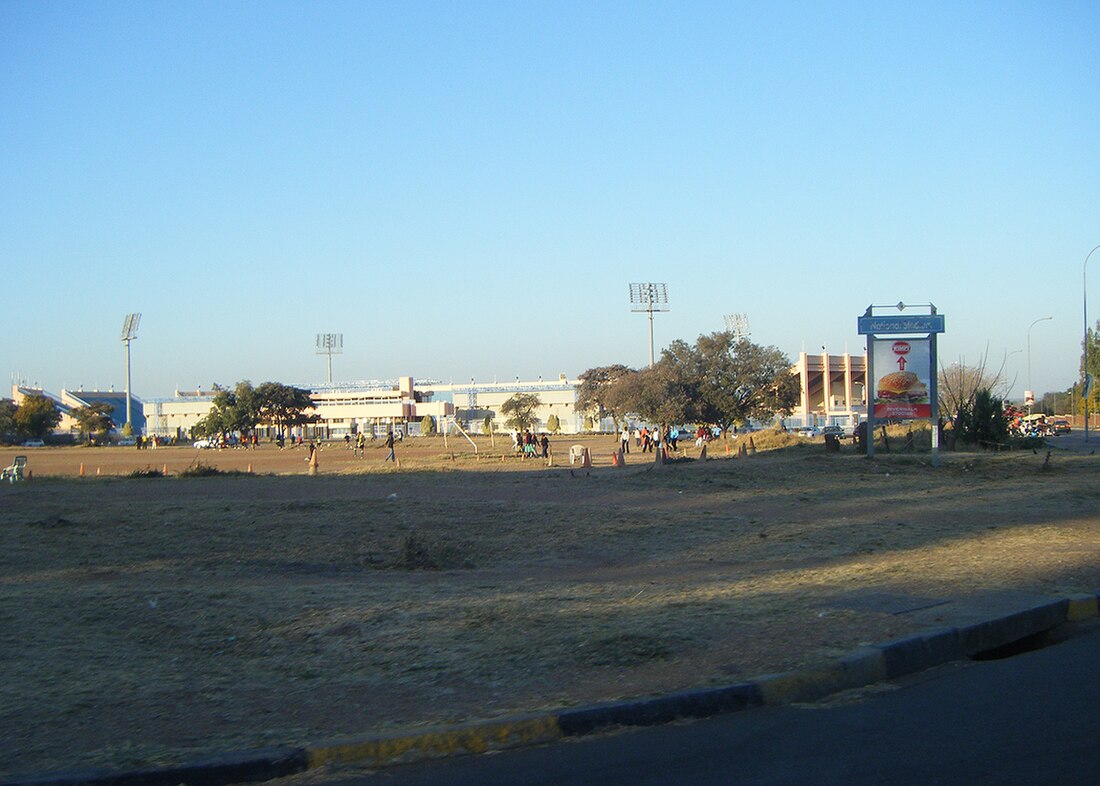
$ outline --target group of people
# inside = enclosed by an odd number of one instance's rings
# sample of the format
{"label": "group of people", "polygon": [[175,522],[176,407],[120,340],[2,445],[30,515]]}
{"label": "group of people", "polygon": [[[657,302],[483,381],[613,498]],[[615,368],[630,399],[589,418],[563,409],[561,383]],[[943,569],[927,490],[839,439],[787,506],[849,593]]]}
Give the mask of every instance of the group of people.
{"label": "group of people", "polygon": [[666,435],[662,435],[660,428],[656,427],[651,431],[648,426],[636,427],[632,429],[624,426],[619,435],[621,448],[624,453],[629,453],[631,448],[631,441],[642,453],[653,452],[662,445],[663,437],[667,444],[667,448],[676,452],[681,434],[679,428],[675,427],[670,428]]}
{"label": "group of people", "polygon": [[[646,426],[630,428],[624,425],[619,434],[619,440],[623,453],[629,453],[631,449],[631,443],[643,453],[652,452],[664,444],[667,450],[674,452],[678,450],[678,441],[686,434],[681,432],[679,428],[674,426],[669,429],[666,434],[662,434],[660,427],[655,427],[651,430]],[[695,432],[687,431],[685,439],[694,436],[696,447],[701,447],[713,438],[713,432],[705,426],[699,426]]]}
{"label": "group of people", "polygon": [[536,435],[528,429],[523,432],[516,430],[512,431],[513,451],[519,454],[521,458],[534,458],[538,457],[549,458],[550,441],[547,434]]}

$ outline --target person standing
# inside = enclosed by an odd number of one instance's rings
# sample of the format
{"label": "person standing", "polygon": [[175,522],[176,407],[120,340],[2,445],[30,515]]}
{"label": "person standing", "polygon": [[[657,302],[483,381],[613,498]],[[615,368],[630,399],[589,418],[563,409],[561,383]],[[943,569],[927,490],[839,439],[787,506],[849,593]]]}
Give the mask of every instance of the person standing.
{"label": "person standing", "polygon": [[388,432],[386,442],[385,444],[389,451],[385,461],[392,461],[396,464],[395,449],[395,444],[394,433],[391,427]]}
{"label": "person standing", "polygon": [[547,434],[543,433],[541,437],[541,450],[542,458],[547,459],[549,458],[549,439]]}
{"label": "person standing", "polygon": [[630,432],[626,425],[623,425],[620,436],[621,448],[624,454],[630,452]]}

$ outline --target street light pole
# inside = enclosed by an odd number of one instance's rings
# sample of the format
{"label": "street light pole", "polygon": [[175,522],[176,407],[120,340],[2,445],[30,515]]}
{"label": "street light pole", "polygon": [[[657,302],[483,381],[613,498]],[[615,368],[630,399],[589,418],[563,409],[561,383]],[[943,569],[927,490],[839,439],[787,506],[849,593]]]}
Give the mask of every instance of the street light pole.
{"label": "street light pole", "polygon": [[1027,352],[1028,390],[1032,396],[1032,402],[1028,402],[1028,414],[1031,415],[1032,413],[1034,394],[1034,388],[1032,387],[1031,370],[1031,347],[1030,338],[1031,330],[1037,322],[1052,320],[1052,315],[1035,320],[1029,327],[1027,333]]}
{"label": "street light pole", "polygon": [[1088,401],[1090,390],[1090,378],[1088,370],[1088,329],[1087,306],[1087,266],[1089,259],[1094,252],[1100,249],[1100,245],[1096,245],[1086,256],[1083,267],[1083,313],[1084,321],[1083,344],[1084,375],[1083,379],[1084,417],[1085,421],[1084,432],[1084,439],[1087,444],[1089,436],[1089,420]]}

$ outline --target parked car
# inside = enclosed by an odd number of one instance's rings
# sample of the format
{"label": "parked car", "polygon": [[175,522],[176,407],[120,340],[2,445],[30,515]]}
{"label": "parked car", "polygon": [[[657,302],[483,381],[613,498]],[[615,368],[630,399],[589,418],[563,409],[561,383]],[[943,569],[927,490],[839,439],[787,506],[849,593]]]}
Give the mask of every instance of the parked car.
{"label": "parked car", "polygon": [[821,432],[824,436],[832,435],[840,439],[846,436],[844,429],[838,425],[824,426]]}
{"label": "parked car", "polygon": [[813,438],[821,435],[821,430],[816,427],[802,427],[796,432],[800,437],[809,438]]}
{"label": "parked car", "polygon": [[209,439],[201,439],[194,442],[193,445],[194,448],[203,449],[214,448],[214,442]]}
{"label": "parked car", "polygon": [[27,440],[21,444],[25,447],[44,447],[45,445],[44,441],[40,439],[33,439],[31,440]]}
{"label": "parked car", "polygon": [[1071,433],[1071,427],[1067,419],[1055,419],[1052,425],[1054,435],[1058,435]]}

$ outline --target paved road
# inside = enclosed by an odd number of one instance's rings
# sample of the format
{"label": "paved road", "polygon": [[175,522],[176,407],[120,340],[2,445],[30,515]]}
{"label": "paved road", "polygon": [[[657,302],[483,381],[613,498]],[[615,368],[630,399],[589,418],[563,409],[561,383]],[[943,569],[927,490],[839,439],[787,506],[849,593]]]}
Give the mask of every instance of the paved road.
{"label": "paved road", "polygon": [[957,663],[816,705],[761,709],[702,721],[666,726],[493,755],[418,764],[361,777],[333,777],[332,784],[411,786],[536,784],[675,784],[679,785],[732,784],[1094,784],[1100,781],[1100,626],[1095,625],[1063,643],[1005,660],[976,663]]}

